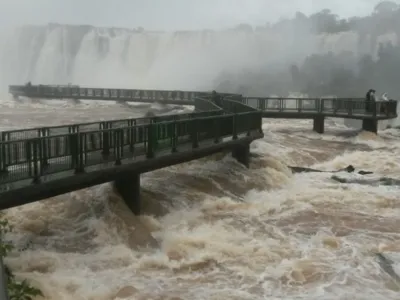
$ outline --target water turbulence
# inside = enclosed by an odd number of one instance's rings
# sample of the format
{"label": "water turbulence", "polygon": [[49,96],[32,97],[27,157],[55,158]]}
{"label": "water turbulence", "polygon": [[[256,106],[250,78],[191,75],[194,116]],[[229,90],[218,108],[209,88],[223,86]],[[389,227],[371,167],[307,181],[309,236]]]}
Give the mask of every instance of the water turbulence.
{"label": "water turbulence", "polygon": [[[329,121],[325,135],[313,134],[310,121],[264,121],[265,138],[251,144],[252,159],[249,170],[238,163],[227,153],[221,153],[195,161],[155,171],[142,176],[143,215],[139,217],[133,215],[114,191],[112,184],[105,184],[8,210],[4,213],[16,228],[9,237],[19,249],[5,260],[18,277],[27,279],[42,290],[46,299],[88,299],[92,300],[137,299],[320,299],[397,299],[400,289],[397,281],[385,271],[375,253],[390,254],[393,270],[397,273],[399,261],[392,257],[399,250],[399,187],[374,184],[341,183],[332,179],[332,174],[351,180],[359,176],[368,179],[383,177],[400,178],[400,142],[395,129],[383,130],[378,138]],[[55,110],[51,104],[41,104],[39,108],[26,104],[2,105],[2,128],[16,123],[24,127],[48,124],[48,116]],[[98,118],[97,111],[105,118],[130,115],[122,105],[109,105],[106,110],[96,104],[78,104],[91,107],[82,111],[75,106],[65,106],[63,115],[74,122]],[[356,172],[327,172],[293,173],[289,166],[306,167],[323,171],[338,170],[349,165],[374,173],[361,175]],[[139,107],[135,110],[144,114],[153,109],[159,114],[160,107]],[[31,119],[21,125],[21,121],[29,106]],[[187,108],[169,107],[171,111]]]}

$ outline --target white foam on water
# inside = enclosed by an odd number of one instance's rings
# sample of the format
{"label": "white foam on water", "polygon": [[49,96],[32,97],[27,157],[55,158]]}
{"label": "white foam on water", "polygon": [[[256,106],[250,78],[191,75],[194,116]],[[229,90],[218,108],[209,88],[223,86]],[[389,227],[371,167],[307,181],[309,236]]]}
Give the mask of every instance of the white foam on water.
{"label": "white foam on water", "polygon": [[[250,169],[244,168],[227,154],[220,154],[142,175],[142,194],[145,215],[139,217],[133,216],[119,197],[114,194],[109,183],[8,210],[5,215],[15,226],[14,232],[8,236],[20,249],[28,245],[28,250],[12,253],[6,260],[18,277],[27,279],[43,290],[46,299],[173,299],[336,299],[397,299],[398,292],[391,279],[380,267],[373,252],[400,249],[398,186],[342,184],[331,179],[332,173],[310,173],[292,174],[287,165],[309,167],[330,171],[352,164],[355,168],[375,172],[365,176],[340,172],[335,175],[350,179],[364,178],[375,179],[384,176],[397,178],[400,173],[400,149],[399,136],[394,129],[384,130],[378,138],[365,133],[345,133],[350,130],[329,122],[325,135],[312,133],[312,123],[308,121],[264,120],[263,126],[265,137],[252,143],[251,150],[256,156],[252,157]],[[96,120],[102,118],[123,118],[133,114],[120,105],[110,105],[107,110],[94,104],[86,104],[92,109],[82,109],[79,105],[64,107],[62,112],[49,105],[19,104],[2,110],[1,127],[13,126],[24,127]],[[143,113],[147,111],[139,106],[137,111]],[[54,118],[56,111],[60,117]]]}

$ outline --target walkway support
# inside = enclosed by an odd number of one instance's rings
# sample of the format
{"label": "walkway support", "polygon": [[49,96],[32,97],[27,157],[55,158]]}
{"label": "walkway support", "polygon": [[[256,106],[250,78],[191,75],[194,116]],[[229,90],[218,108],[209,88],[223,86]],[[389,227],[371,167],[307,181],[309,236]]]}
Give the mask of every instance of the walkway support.
{"label": "walkway support", "polygon": [[124,201],[132,212],[136,215],[140,215],[141,211],[140,187],[140,174],[134,173],[127,173],[120,176],[114,181],[114,187],[117,193],[122,197]]}
{"label": "walkway support", "polygon": [[232,156],[240,163],[249,168],[250,158],[250,144],[241,144],[237,146],[232,150]]}
{"label": "walkway support", "polygon": [[374,132],[372,133],[377,133],[378,131],[378,121],[375,119],[363,119],[362,122],[362,129],[365,131]]}
{"label": "walkway support", "polygon": [[321,134],[324,133],[324,123],[325,117],[322,115],[321,115],[313,118],[313,130],[316,132]]}

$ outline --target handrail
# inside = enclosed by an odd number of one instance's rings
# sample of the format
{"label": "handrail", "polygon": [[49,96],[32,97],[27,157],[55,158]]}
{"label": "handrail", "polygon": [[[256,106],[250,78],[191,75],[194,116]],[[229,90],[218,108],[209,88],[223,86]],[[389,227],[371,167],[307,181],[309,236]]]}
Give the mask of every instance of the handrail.
{"label": "handrail", "polygon": [[[0,184],[7,190],[7,184],[23,180],[32,180],[32,184],[38,184],[42,176],[65,171],[83,172],[85,167],[100,164],[110,160],[118,166],[123,158],[132,158],[143,155],[152,159],[160,149],[170,149],[173,154],[180,145],[193,143],[192,147],[197,148],[200,142],[212,139],[219,143],[222,137],[233,136],[235,140],[242,133],[249,137],[252,132],[262,133],[262,116],[260,111],[254,110],[253,111],[212,115],[180,120],[171,120],[146,124],[133,125],[117,128],[105,128],[101,130],[97,130],[82,132],[74,132],[65,134],[7,141],[0,142],[0,172],[8,175],[0,178]],[[95,157],[91,158],[92,152]]]}
{"label": "handrail", "polygon": [[[79,123],[74,123],[62,125],[37,127],[4,131],[0,132],[0,141],[17,140],[32,137],[47,136],[54,135],[52,131],[64,130],[65,132],[86,131],[90,128],[85,129],[81,127],[92,126],[97,126],[98,129],[105,128],[114,128],[116,124],[118,127],[131,124],[162,122],[165,120],[170,120],[171,118],[182,119],[190,119],[199,116],[204,116],[204,113],[211,115],[217,114],[218,112],[222,113],[222,109],[209,100],[204,98],[194,98],[194,104],[202,108],[202,110],[189,113],[169,115],[165,115],[150,117],[129,118],[112,120],[98,121]],[[17,138],[12,136],[18,134]]]}

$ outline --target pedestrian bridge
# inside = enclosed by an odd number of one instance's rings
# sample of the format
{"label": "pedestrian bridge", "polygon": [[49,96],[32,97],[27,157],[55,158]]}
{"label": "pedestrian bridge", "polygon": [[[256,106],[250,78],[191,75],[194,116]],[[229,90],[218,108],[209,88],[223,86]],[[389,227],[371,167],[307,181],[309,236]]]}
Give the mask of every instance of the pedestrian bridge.
{"label": "pedestrian bridge", "polygon": [[397,118],[396,101],[371,103],[367,111],[365,101],[361,99],[318,99],[248,98],[233,94],[221,94],[205,92],[105,89],[44,86],[10,86],[10,92],[15,98],[22,97],[49,99],[83,99],[125,101],[146,101],[170,104],[183,103],[194,106],[194,112],[189,114],[180,114],[143,118],[114,120],[6,131],[0,133],[0,210],[17,206],[106,182],[114,181],[116,188],[135,214],[140,214],[140,174],[161,168],[200,158],[221,151],[230,151],[237,160],[248,167],[249,161],[249,146],[252,141],[263,137],[262,126],[262,118],[297,118],[314,120],[314,130],[320,133],[324,132],[324,118],[329,117],[362,119],[364,129],[376,132],[378,120]]}
{"label": "pedestrian bridge", "polygon": [[[379,120],[383,120],[392,119],[397,117],[397,101],[385,101],[368,103],[362,98],[282,98],[260,97],[244,97],[238,94],[219,93],[220,99],[240,102],[262,112],[263,118],[278,118],[309,119],[314,120],[314,124],[313,129],[320,133],[324,133],[324,118],[330,117],[362,120],[364,130],[377,132],[377,124]],[[33,99],[70,99],[75,101],[84,100],[100,100],[104,101],[157,103],[184,105],[194,105],[194,99],[204,97],[210,94],[210,92],[167,90],[112,89],[104,88],[89,88],[69,85],[65,86],[29,85],[15,86],[9,86],[9,92],[16,99],[23,97],[27,97]],[[223,102],[217,103],[213,101],[224,109]]]}

